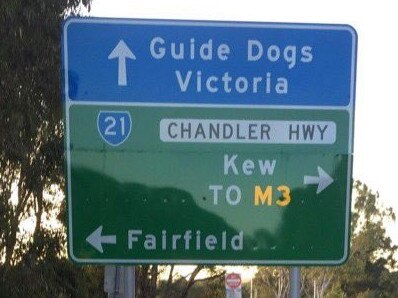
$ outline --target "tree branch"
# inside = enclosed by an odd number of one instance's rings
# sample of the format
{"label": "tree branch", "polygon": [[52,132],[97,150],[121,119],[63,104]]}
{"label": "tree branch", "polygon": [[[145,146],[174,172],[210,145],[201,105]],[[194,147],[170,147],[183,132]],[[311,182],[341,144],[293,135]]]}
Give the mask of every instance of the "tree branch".
{"label": "tree branch", "polygon": [[204,267],[203,265],[198,265],[191,274],[187,284],[182,293],[180,297],[182,298],[186,298],[188,293],[188,292],[195,282],[195,278]]}

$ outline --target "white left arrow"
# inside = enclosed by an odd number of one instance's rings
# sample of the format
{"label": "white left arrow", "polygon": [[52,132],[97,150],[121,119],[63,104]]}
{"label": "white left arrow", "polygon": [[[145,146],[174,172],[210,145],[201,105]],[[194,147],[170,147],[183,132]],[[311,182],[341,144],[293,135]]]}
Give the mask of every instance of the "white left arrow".
{"label": "white left arrow", "polygon": [[127,84],[126,58],[136,60],[136,57],[123,40],[120,40],[119,42],[108,56],[108,59],[113,59],[118,58],[118,85],[121,86],[126,86]]}
{"label": "white left arrow", "polygon": [[86,241],[90,244],[97,250],[101,253],[103,253],[103,249],[102,244],[116,244],[116,235],[102,235],[102,232],[103,226],[99,226],[97,229],[86,238]]}
{"label": "white left arrow", "polygon": [[318,194],[321,192],[331,184],[334,182],[333,178],[328,175],[320,166],[317,167],[318,171],[318,176],[304,176],[304,183],[305,185],[312,184],[318,184],[316,194]]}

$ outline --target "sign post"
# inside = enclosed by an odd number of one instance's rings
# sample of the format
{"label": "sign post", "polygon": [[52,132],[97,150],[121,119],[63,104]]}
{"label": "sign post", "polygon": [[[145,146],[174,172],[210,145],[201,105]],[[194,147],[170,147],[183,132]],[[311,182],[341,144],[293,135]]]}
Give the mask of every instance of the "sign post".
{"label": "sign post", "polygon": [[351,171],[352,165],[356,51],[356,33],[351,27],[343,25],[288,24],[69,18],[64,22],[62,46],[65,119],[69,253],[74,262],[111,264],[134,263],[320,265],[340,264],[348,258]]}
{"label": "sign post", "polygon": [[301,274],[300,267],[295,266],[290,268],[290,297],[293,298],[298,298],[300,297],[301,289]]}

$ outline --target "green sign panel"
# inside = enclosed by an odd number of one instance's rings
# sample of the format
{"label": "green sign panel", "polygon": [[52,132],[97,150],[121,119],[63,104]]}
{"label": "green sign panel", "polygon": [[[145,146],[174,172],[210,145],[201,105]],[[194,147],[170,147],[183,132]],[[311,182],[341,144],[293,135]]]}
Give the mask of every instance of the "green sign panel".
{"label": "green sign panel", "polygon": [[[66,139],[67,186],[69,221],[69,254],[74,261],[82,263],[268,264],[296,265],[341,264],[348,257],[352,153],[354,80],[356,39],[349,27],[344,26],[206,23],[140,21],[71,19],[65,23],[63,45]],[[294,48],[300,47],[301,65],[296,67],[306,75],[295,73],[293,61],[284,66],[270,65],[271,71],[287,78],[290,91],[283,89],[282,78],[275,90],[285,90],[291,99],[274,94],[271,99],[247,95],[247,103],[237,94],[246,89],[247,75],[238,77],[232,90],[210,102],[206,100],[207,93],[189,89],[191,75],[181,75],[187,65],[192,68],[209,67],[209,53],[217,42],[211,33],[213,29],[218,33],[236,31],[238,37],[232,34],[220,39],[224,45],[212,54],[219,57],[225,71],[231,74],[243,64],[247,73],[255,72],[260,47],[256,40],[269,33],[270,40],[281,49],[280,55],[289,63]],[[161,61],[161,45],[179,36],[179,32],[206,43],[197,53],[202,59],[193,63],[194,58],[175,62]],[[349,84],[344,100],[337,96],[343,86],[339,83],[333,98],[315,104],[310,94],[305,98],[305,88],[317,91],[322,101],[325,94],[318,89],[333,82],[315,84],[309,81],[321,67],[339,82],[334,66],[339,62],[337,69]],[[93,52],[92,69],[100,88],[109,85],[117,91],[111,101],[105,90],[103,97],[88,82],[86,71],[78,62],[85,51],[77,51],[75,40],[86,39],[83,47],[110,44],[101,54]],[[155,79],[150,90],[134,89],[141,81],[139,61],[143,60],[145,50],[148,56],[145,64],[159,63],[142,71],[175,77],[173,92],[161,88]],[[221,88],[217,83],[223,79],[224,89],[228,78],[212,76],[203,83],[211,92]],[[332,51],[318,42],[331,37],[337,51]],[[137,36],[128,35],[138,27],[146,29]],[[238,60],[240,51],[249,51],[245,61]],[[241,38],[249,48],[245,50],[236,45]],[[271,59],[277,53],[276,46],[268,50]],[[91,30],[104,30],[103,35],[89,34]],[[101,72],[107,72],[113,79],[108,82]],[[294,99],[295,88],[303,97]],[[107,35],[108,25],[113,30],[117,33]],[[159,102],[153,99],[154,94],[159,94]],[[278,30],[287,35],[278,38]],[[170,97],[168,102],[161,90]],[[280,96],[280,104],[274,103]]]}

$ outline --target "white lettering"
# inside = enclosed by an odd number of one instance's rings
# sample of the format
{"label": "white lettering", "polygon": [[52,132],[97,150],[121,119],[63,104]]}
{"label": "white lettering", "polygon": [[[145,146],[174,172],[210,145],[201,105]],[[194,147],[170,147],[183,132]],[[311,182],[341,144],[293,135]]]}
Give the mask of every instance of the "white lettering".
{"label": "white lettering", "polygon": [[192,234],[191,236],[192,231],[191,230],[187,230],[185,233],[183,239],[184,237],[185,243],[185,249],[188,250],[190,249],[190,241],[192,238]]}
{"label": "white lettering", "polygon": [[231,248],[234,250],[243,250],[243,233],[242,231],[237,235],[233,236],[231,240]]}
{"label": "white lettering", "polygon": [[154,235],[150,234],[149,234],[145,236],[144,247],[147,250],[155,250],[156,248],[156,237]]}
{"label": "white lettering", "polygon": [[[226,199],[229,204],[233,206],[239,204],[239,203],[241,200],[242,194],[241,196],[241,191],[239,187],[235,185],[232,185],[228,187],[226,191]],[[235,192],[235,198],[232,198],[231,193],[232,191]]]}
{"label": "white lettering", "polygon": [[220,192],[223,188],[222,185],[209,185],[209,190],[212,190],[213,192],[213,199],[214,205],[217,205],[218,204],[218,200],[219,196],[218,198],[219,190]]}
{"label": "white lettering", "polygon": [[270,160],[258,160],[258,162],[261,174],[265,176],[268,172],[268,175],[273,175],[274,170],[276,165],[276,160],[272,160],[272,164],[271,165]]}
{"label": "white lettering", "polygon": [[182,76],[179,70],[175,71],[175,72],[180,89],[182,92],[186,92],[187,89],[192,75],[192,71],[188,71],[185,77],[185,79],[182,79]]}
{"label": "white lettering", "polygon": [[312,51],[312,47],[308,46],[304,46],[301,50],[302,57],[301,57],[300,61],[304,63],[308,63],[312,62],[313,58]]}
{"label": "white lettering", "polygon": [[208,42],[201,45],[199,50],[200,56],[203,60],[212,60],[213,56],[213,40],[211,39],[210,38]]}
{"label": "white lettering", "polygon": [[128,233],[128,248],[131,249],[133,248],[133,242],[137,242],[138,241],[138,237],[135,236],[143,235],[142,234],[142,230],[129,230]]}
{"label": "white lettering", "polygon": [[230,159],[228,155],[224,155],[224,175],[229,175],[229,169],[231,169],[234,175],[238,175],[239,173],[237,168],[234,162],[235,162],[236,159],[238,155],[233,155]]}
{"label": "white lettering", "polygon": [[162,59],[165,55],[165,49],[163,45],[164,45],[165,41],[160,37],[156,37],[152,39],[150,45],[150,52],[153,58],[158,59]]}
{"label": "white lettering", "polygon": [[205,245],[208,250],[214,250],[216,247],[217,242],[217,238],[213,235],[208,235],[205,239]]}
{"label": "white lettering", "polygon": [[242,170],[245,175],[252,175],[253,173],[253,172],[255,165],[253,161],[249,159],[247,160],[245,160],[242,164]]}
{"label": "white lettering", "polygon": [[206,81],[206,87],[209,92],[214,93],[218,92],[218,87],[215,86],[215,84],[218,80],[219,79],[215,76],[210,76]]}
{"label": "white lettering", "polygon": [[[250,61],[258,61],[261,57],[263,53],[263,47],[261,43],[257,40],[248,40],[248,50],[247,55],[248,53],[247,60]],[[254,56],[254,48],[256,53]]]}
{"label": "white lettering", "polygon": [[230,49],[228,45],[226,44],[222,44],[218,47],[217,54],[219,59],[223,61],[225,61],[229,58],[228,56],[230,53]]}
{"label": "white lettering", "polygon": [[181,239],[181,235],[177,234],[173,234],[175,235],[172,235],[172,249],[175,250],[177,249],[177,241]]}
{"label": "white lettering", "polygon": [[291,69],[296,65],[296,46],[289,45],[284,49],[283,53],[285,61],[288,62],[288,68]]}

